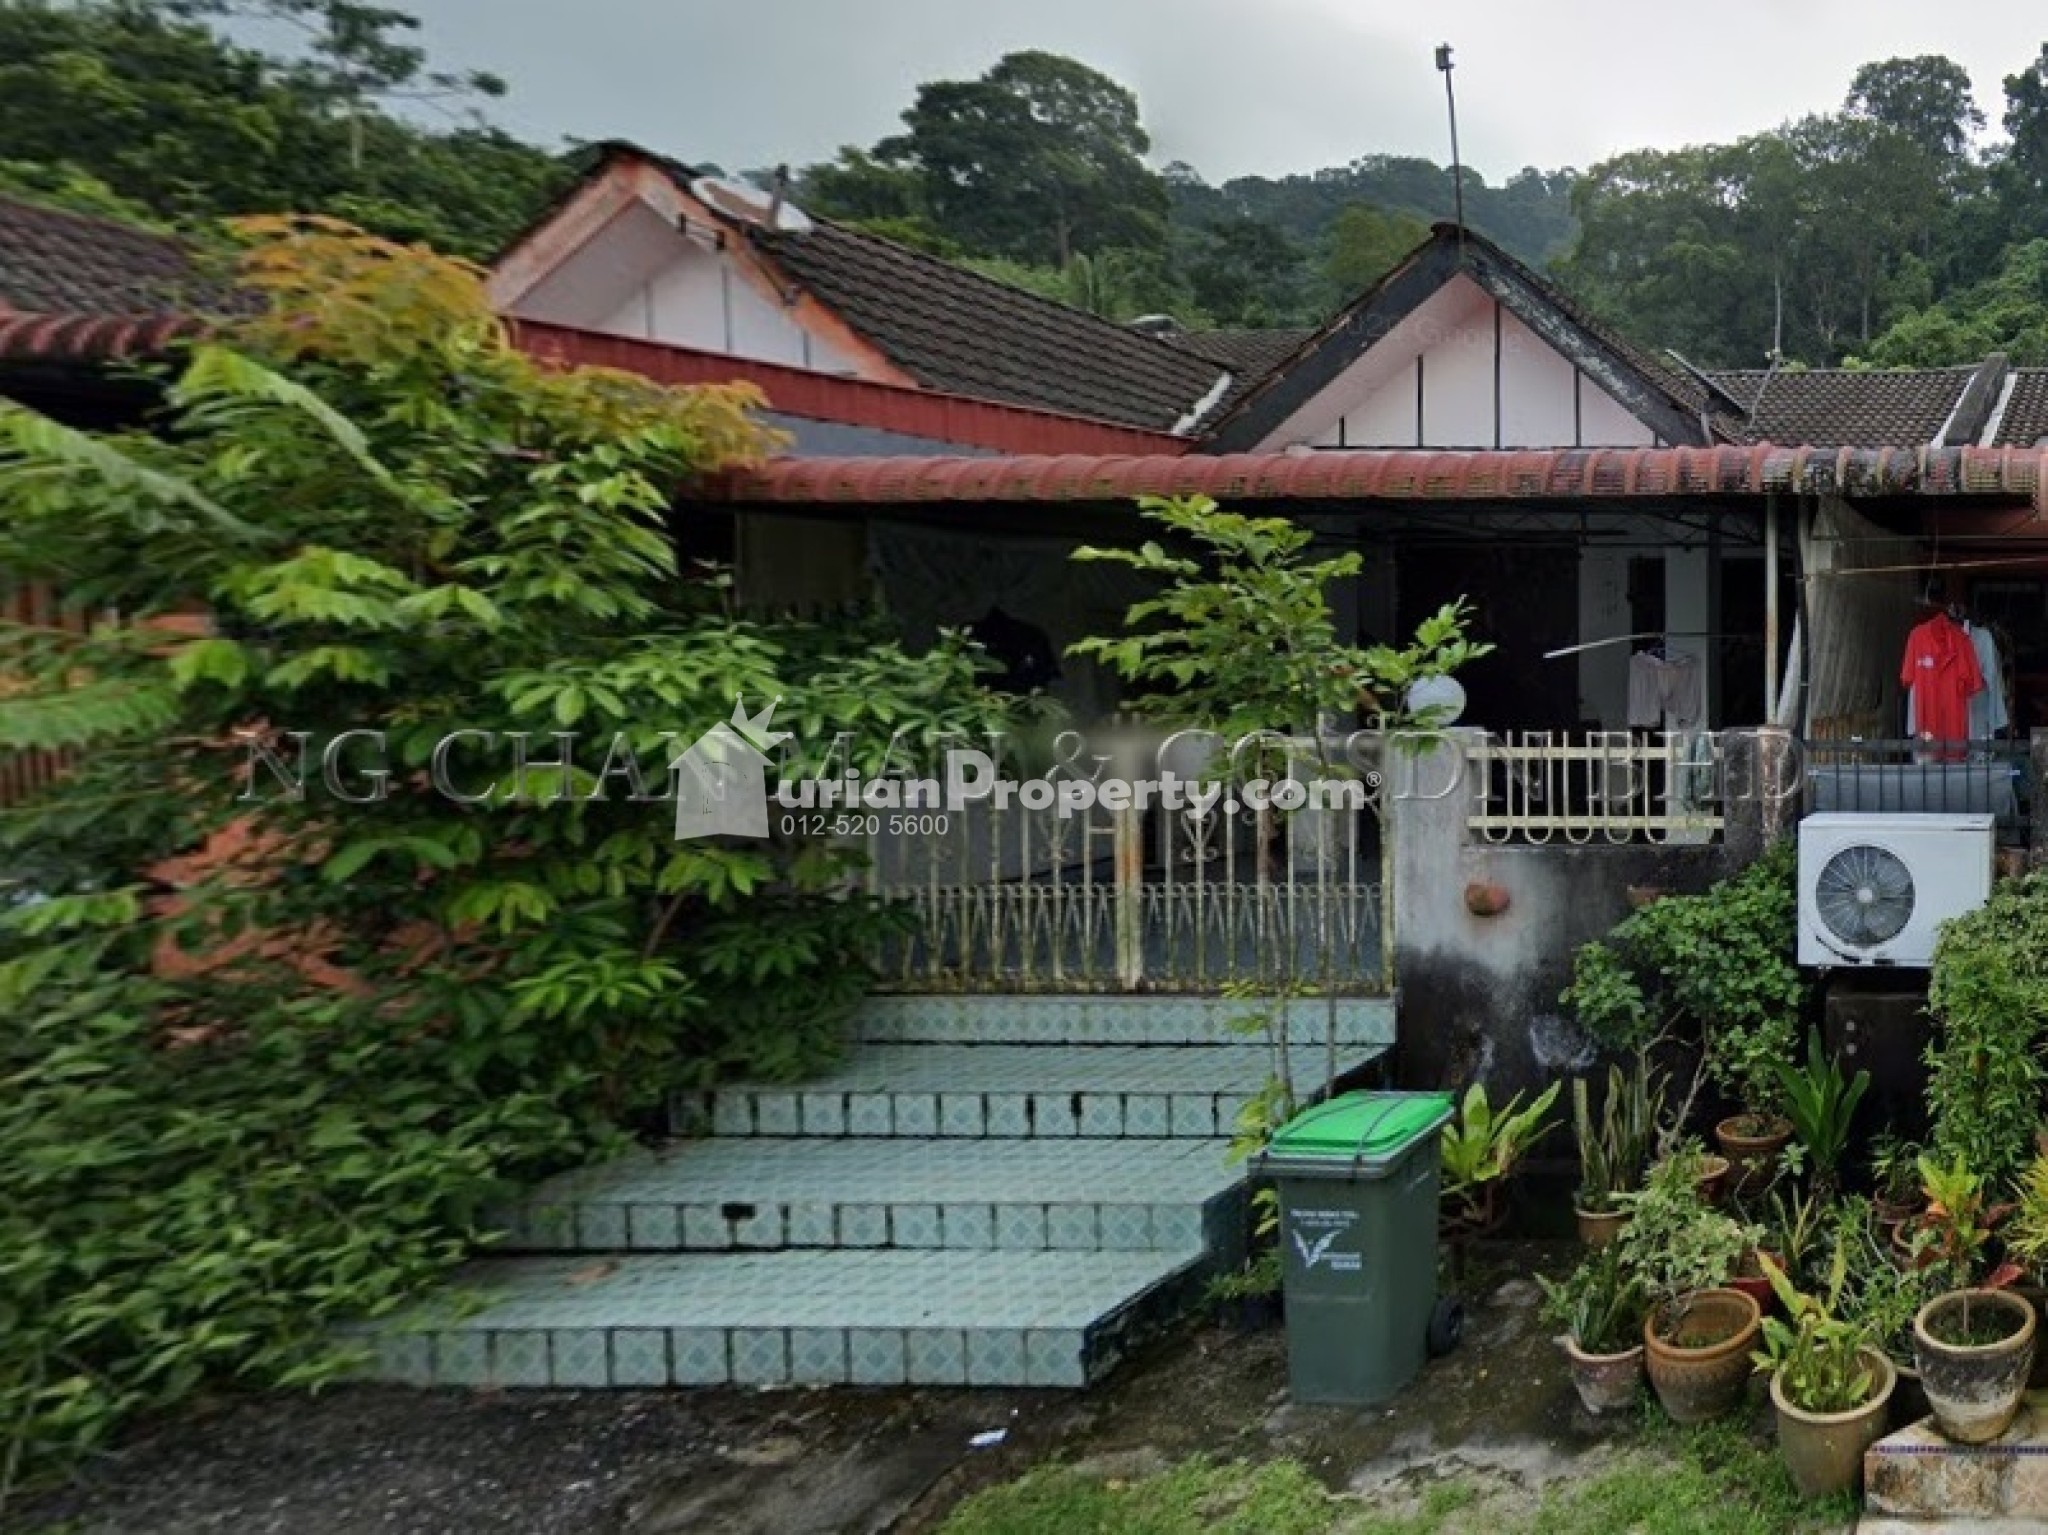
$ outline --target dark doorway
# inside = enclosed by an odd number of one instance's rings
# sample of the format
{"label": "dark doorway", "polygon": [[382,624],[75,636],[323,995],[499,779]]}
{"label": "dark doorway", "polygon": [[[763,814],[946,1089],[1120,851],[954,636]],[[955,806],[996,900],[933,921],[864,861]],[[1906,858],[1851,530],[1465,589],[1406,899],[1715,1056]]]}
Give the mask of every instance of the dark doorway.
{"label": "dark doorway", "polygon": [[1495,651],[1458,673],[1470,700],[1461,723],[1497,730],[1566,730],[1578,727],[1577,669],[1571,658],[1545,661],[1542,653],[1578,642],[1578,550],[1574,545],[1408,545],[1399,550],[1397,569],[1397,636],[1411,638],[1417,625],[1445,604],[1464,596],[1472,606],[1471,639],[1493,643]]}

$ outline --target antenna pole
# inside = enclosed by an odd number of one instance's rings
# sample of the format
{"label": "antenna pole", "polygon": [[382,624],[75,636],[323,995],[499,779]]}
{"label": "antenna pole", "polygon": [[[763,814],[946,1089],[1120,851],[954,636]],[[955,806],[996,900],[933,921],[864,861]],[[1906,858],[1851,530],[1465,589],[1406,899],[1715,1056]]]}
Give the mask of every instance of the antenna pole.
{"label": "antenna pole", "polygon": [[1446,43],[1438,46],[1435,53],[1436,65],[1444,77],[1446,90],[1454,187],[1455,220],[1462,240],[1465,224],[1462,194],[1462,168],[1459,150],[1453,73],[1452,46]]}

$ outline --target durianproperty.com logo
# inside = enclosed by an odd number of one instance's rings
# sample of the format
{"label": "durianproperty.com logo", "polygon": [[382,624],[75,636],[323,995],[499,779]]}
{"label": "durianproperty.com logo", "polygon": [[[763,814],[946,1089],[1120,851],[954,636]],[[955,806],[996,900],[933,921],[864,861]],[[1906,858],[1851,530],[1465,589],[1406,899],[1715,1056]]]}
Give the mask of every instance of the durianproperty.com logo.
{"label": "durianproperty.com logo", "polygon": [[[1004,739],[941,744],[921,764],[893,738],[879,755],[887,769],[870,773],[830,765],[855,761],[852,737],[841,733],[808,771],[792,767],[806,758],[789,732],[773,729],[775,703],[751,713],[740,699],[729,718],[692,737],[660,731],[661,752],[652,759],[627,736],[453,729],[437,740],[423,773],[426,789],[454,803],[479,806],[622,801],[672,807],[676,839],[948,831],[950,818],[974,807],[1047,813],[1063,818],[1156,810],[1193,817],[1367,808],[1381,783],[1376,734],[1309,739],[1262,731],[1231,742],[1206,729],[1143,733],[1123,728],[1093,738],[1073,729],[1056,735],[1041,769],[1023,773]],[[405,775],[394,769],[385,732],[354,728],[319,739],[311,731],[285,730],[246,737],[242,800],[305,799],[314,784],[341,803],[370,806],[390,798]]]}

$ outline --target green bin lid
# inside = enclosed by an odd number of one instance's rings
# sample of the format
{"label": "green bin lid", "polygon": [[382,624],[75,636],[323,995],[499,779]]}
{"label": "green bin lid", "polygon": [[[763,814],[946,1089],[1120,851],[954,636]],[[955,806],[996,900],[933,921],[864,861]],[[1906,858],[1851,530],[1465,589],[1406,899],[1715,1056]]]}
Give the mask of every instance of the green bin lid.
{"label": "green bin lid", "polygon": [[1448,1093],[1397,1093],[1360,1091],[1344,1094],[1298,1114],[1275,1134],[1267,1153],[1276,1158],[1385,1162],[1393,1159],[1421,1139],[1437,1132],[1453,1112]]}

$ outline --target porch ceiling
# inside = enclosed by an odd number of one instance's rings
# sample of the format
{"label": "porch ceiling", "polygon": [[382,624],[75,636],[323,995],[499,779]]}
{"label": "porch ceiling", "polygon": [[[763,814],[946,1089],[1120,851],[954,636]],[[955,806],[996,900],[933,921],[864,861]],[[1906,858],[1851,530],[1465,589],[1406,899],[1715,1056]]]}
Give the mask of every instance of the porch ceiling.
{"label": "porch ceiling", "polygon": [[2048,451],[2032,449],[1809,449],[1760,444],[1742,447],[1440,452],[1319,452],[1184,456],[1027,456],[992,458],[785,458],[708,483],[706,499],[744,504],[812,507],[1013,503],[1062,504],[1123,501],[1146,495],[1206,494],[1224,501],[1498,503],[1617,501],[1739,505],[1744,500],[1778,494],[1839,494],[1855,499],[1985,498],[2026,504],[2048,516]]}

